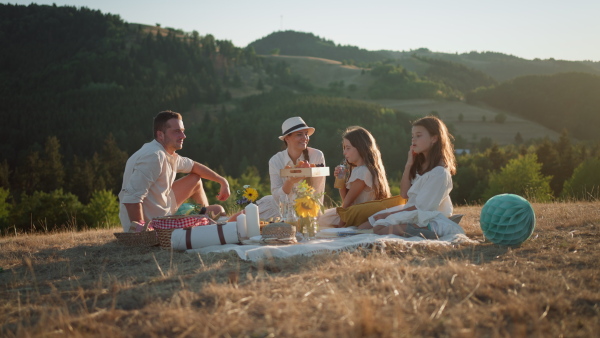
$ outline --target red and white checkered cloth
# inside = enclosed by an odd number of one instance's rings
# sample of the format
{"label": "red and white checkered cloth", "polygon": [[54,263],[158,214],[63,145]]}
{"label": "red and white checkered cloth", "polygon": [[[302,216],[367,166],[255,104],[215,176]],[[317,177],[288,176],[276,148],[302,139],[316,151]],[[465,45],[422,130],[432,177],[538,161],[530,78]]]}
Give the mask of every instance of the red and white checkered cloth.
{"label": "red and white checkered cloth", "polygon": [[154,218],[151,222],[151,226],[155,229],[173,229],[186,228],[195,226],[199,226],[212,224],[216,223],[211,219],[204,215],[195,215],[181,216],[169,216]]}

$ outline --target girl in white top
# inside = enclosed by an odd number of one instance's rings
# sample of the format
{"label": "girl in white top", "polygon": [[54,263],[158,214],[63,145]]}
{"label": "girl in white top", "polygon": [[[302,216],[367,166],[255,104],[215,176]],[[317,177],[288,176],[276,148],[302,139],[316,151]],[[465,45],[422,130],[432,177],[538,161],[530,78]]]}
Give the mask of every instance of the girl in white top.
{"label": "girl in white top", "polygon": [[[343,135],[343,153],[346,160],[350,167],[348,178],[344,187],[338,190],[342,198],[342,207],[345,208],[357,204],[390,197],[390,191],[379,149],[374,138],[369,131],[362,127],[354,126],[347,129]],[[318,221],[320,228],[335,227],[341,227],[345,226],[344,222],[340,220],[335,208],[326,210],[324,214],[319,217]],[[334,174],[338,175],[340,168],[336,167]]]}
{"label": "girl in white top", "polygon": [[360,226],[360,228],[370,228],[372,223],[374,234],[393,234],[403,236],[421,236],[427,238],[435,238],[457,234],[464,234],[464,230],[459,225],[448,218],[452,213],[453,209],[449,194],[452,189],[452,176],[456,171],[456,165],[453,148],[447,128],[441,120],[433,116],[428,116],[415,121],[412,128],[412,143],[410,147],[407,161],[401,181],[401,197],[409,199],[405,205],[391,208],[377,213],[370,217],[369,222]]}

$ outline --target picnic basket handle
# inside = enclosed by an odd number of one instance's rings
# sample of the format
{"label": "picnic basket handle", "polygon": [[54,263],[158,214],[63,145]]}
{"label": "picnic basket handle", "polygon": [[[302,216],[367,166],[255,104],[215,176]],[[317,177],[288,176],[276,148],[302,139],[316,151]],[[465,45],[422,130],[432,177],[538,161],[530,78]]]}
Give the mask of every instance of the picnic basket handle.
{"label": "picnic basket handle", "polygon": [[145,232],[148,231],[148,228],[152,222],[152,220],[149,220],[151,221],[145,223],[144,226],[144,227],[141,232]]}

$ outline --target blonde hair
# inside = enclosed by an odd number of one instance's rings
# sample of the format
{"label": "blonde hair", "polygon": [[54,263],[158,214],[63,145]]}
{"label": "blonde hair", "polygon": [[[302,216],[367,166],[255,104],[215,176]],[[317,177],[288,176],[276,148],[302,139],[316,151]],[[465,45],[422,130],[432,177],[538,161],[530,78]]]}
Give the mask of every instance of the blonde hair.
{"label": "blonde hair", "polygon": [[429,153],[429,160],[426,168],[422,168],[423,163],[426,161],[425,155],[421,153],[417,155],[410,170],[410,178],[415,179],[417,172],[421,175],[431,170],[442,163],[449,171],[454,176],[456,172],[456,161],[452,141],[453,137],[449,132],[444,122],[435,116],[426,116],[412,123],[412,126],[421,126],[425,128],[431,136],[438,136],[438,141],[433,144]]}
{"label": "blonde hair", "polygon": [[[342,137],[349,141],[353,147],[355,147],[373,178],[373,187],[375,199],[380,199],[387,198],[391,196],[390,190],[382,160],[379,148],[374,138],[369,131],[362,127],[357,126],[353,126],[347,128]],[[350,168],[351,173],[352,168]]]}

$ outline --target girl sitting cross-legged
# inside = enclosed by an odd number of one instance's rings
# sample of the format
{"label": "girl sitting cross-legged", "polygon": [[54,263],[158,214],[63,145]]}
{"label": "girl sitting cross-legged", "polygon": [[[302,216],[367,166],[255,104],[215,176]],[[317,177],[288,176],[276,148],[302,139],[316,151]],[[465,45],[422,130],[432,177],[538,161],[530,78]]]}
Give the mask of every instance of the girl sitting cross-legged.
{"label": "girl sitting cross-legged", "polygon": [[376,213],[358,228],[364,229],[373,227],[374,233],[382,235],[391,234],[409,237],[419,236],[431,239],[454,234],[464,234],[464,230],[456,223],[448,218],[452,215],[453,207],[449,194],[452,189],[452,176],[456,171],[456,164],[450,135],[445,124],[435,116],[428,116],[415,121],[412,128],[412,143],[410,147],[404,173],[401,179],[401,196],[408,199],[407,204],[390,208]]}

